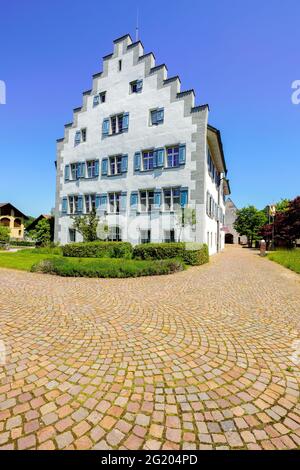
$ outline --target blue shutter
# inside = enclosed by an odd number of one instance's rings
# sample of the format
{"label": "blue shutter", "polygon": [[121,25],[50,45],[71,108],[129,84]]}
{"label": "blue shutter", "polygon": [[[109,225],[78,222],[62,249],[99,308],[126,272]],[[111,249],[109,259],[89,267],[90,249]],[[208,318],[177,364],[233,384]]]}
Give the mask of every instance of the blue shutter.
{"label": "blue shutter", "polygon": [[79,179],[81,176],[81,163],[77,163],[76,166],[76,179]]}
{"label": "blue shutter", "polygon": [[132,192],[131,194],[130,201],[130,205],[131,209],[136,210],[138,205],[138,193],[136,192]]}
{"label": "blue shutter", "polygon": [[141,168],[141,152],[136,152],[134,156],[134,169],[135,171],[139,171]]}
{"label": "blue shutter", "polygon": [[126,210],[127,202],[127,194],[126,192],[122,192],[121,195],[121,210]]}
{"label": "blue shutter", "polygon": [[70,178],[70,167],[71,166],[67,165],[65,167],[65,172],[64,177],[65,181],[68,181]]}
{"label": "blue shutter", "polygon": [[93,99],[93,106],[97,106],[99,104],[100,100],[100,99],[99,95],[95,95]]}
{"label": "blue shutter", "polygon": [[124,113],[123,115],[123,119],[122,130],[124,131],[128,131],[129,123],[129,113]]}
{"label": "blue shutter", "polygon": [[108,160],[107,158],[103,158],[101,164],[101,171],[102,175],[107,175],[108,173]]}
{"label": "blue shutter", "polygon": [[83,162],[81,164],[81,172],[80,176],[81,178],[85,178],[85,174],[86,164],[87,163]]}
{"label": "blue shutter", "polygon": [[107,196],[106,194],[102,194],[100,197],[100,210],[105,211],[107,208]]}
{"label": "blue shutter", "polygon": [[138,93],[142,91],[143,85],[143,80],[137,80],[136,87],[137,87],[137,91]]}
{"label": "blue shutter", "polygon": [[96,160],[95,163],[95,176],[98,177],[99,175],[99,160]]}
{"label": "blue shutter", "polygon": [[96,197],[95,201],[96,207],[96,209],[99,209],[100,205],[100,195],[97,194]]}
{"label": "blue shutter", "polygon": [[164,165],[164,160],[165,152],[164,148],[160,148],[162,149],[157,149],[155,153],[156,153],[156,166],[159,167],[163,167]]}
{"label": "blue shutter", "polygon": [[188,190],[186,189],[182,189],[180,193],[180,203],[181,207],[186,207],[188,202]]}
{"label": "blue shutter", "polygon": [[155,190],[154,195],[154,204],[155,208],[159,209],[161,205],[161,190]]}
{"label": "blue shutter", "polygon": [[128,169],[128,155],[124,155],[122,156],[122,160],[121,167],[122,173],[126,173]]}
{"label": "blue shutter", "polygon": [[68,204],[67,197],[63,197],[62,200],[62,213],[65,213],[63,214],[67,213]]}
{"label": "blue shutter", "polygon": [[107,136],[109,133],[109,119],[107,118],[103,120],[102,129],[102,134],[103,136]]}
{"label": "blue shutter", "polygon": [[159,123],[163,123],[164,121],[164,108],[160,108],[162,109],[158,109],[157,112],[157,122]]}
{"label": "blue shutter", "polygon": [[186,160],[186,145],[180,145],[179,148],[179,164],[185,164]]}
{"label": "blue shutter", "polygon": [[81,140],[81,131],[76,131],[75,136],[75,145],[76,145],[80,144]]}
{"label": "blue shutter", "polygon": [[83,210],[83,198],[80,194],[80,196],[78,196],[78,212],[82,212]]}

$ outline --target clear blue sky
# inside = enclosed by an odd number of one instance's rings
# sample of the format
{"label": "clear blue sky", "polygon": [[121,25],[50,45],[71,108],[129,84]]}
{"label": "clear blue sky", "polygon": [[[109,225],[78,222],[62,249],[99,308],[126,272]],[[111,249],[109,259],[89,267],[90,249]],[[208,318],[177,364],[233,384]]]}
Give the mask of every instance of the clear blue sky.
{"label": "clear blue sky", "polygon": [[292,198],[299,194],[300,156],[300,107],[291,103],[291,83],[300,77],[300,0],[184,0],[120,1],[106,2],[99,0],[2,0],[0,8],[0,79],[7,83],[7,105],[0,105],[0,201],[10,201],[27,214],[36,215],[49,212],[54,205],[55,193],[55,171],[54,167],[56,139],[63,136],[64,124],[71,121],[73,108],[81,105],[83,91],[91,88],[92,74],[102,70],[102,56],[112,52],[112,40],[129,32],[134,39],[137,4],[140,12],[140,37],[147,52],[154,52],[158,64],[166,63],[170,76],[179,74],[183,89],[195,88],[197,104],[210,103],[210,123],[221,130],[232,189],[232,198],[239,207],[251,203],[260,207],[284,197]]}

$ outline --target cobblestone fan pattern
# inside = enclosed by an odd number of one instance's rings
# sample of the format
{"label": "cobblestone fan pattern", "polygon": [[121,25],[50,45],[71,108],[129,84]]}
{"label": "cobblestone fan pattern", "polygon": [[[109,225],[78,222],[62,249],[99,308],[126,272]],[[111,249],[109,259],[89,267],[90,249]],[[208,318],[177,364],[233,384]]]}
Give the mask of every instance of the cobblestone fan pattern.
{"label": "cobblestone fan pattern", "polygon": [[274,449],[292,449],[300,446],[299,368],[291,360],[294,339],[299,338],[300,318],[300,277],[246,249],[231,247],[213,259],[209,265],[194,268],[171,276],[118,280],[69,279],[0,269],[0,338],[6,346],[7,360],[5,366],[0,367],[0,449]]}

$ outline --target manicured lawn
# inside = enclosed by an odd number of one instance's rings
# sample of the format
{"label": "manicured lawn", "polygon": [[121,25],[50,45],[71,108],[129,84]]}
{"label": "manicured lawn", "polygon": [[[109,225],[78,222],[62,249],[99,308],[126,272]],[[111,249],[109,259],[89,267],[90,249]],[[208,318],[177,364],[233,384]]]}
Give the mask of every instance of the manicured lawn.
{"label": "manicured lawn", "polygon": [[280,250],[273,252],[269,253],[268,256],[269,259],[278,263],[300,274],[300,249],[295,249],[293,250]]}
{"label": "manicured lawn", "polygon": [[57,255],[53,255],[48,253],[34,253],[34,250],[22,250],[17,252],[12,252],[0,251],[0,267],[5,268],[17,269],[21,270],[30,271],[31,267],[36,263],[44,259],[48,259],[53,257],[57,257]]}

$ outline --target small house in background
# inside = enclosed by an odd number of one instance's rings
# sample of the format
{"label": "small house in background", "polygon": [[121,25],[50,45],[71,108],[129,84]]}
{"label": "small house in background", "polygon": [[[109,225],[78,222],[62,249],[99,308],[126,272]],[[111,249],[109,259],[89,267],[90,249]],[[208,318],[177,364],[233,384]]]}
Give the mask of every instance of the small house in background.
{"label": "small house in background", "polygon": [[225,207],[225,228],[226,226],[225,243],[228,244],[247,244],[247,238],[244,236],[240,236],[240,235],[234,228],[234,223],[237,217],[237,208],[233,201],[229,198],[226,200]]}
{"label": "small house in background", "polygon": [[28,235],[30,231],[35,230],[36,227],[39,222],[44,219],[49,221],[50,225],[51,235],[51,241],[53,241],[54,237],[54,217],[50,214],[42,214],[39,216],[30,223],[26,228],[26,231]]}
{"label": "small house in background", "polygon": [[24,222],[29,218],[10,203],[0,203],[0,225],[8,227],[10,230],[10,236],[12,239],[21,240],[24,238]]}

